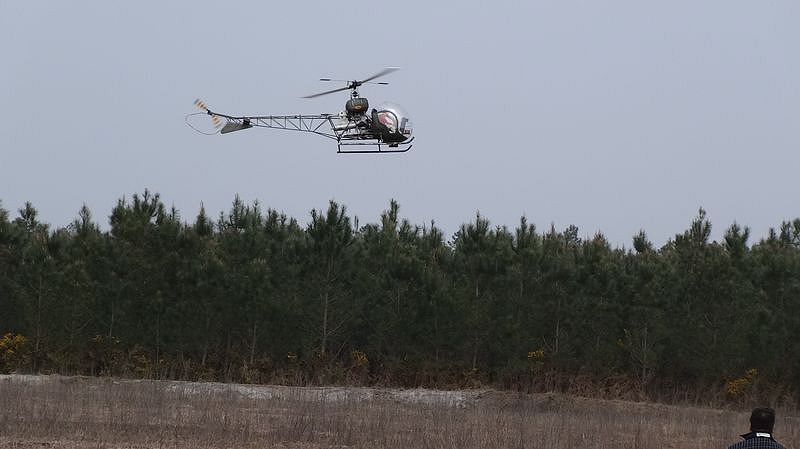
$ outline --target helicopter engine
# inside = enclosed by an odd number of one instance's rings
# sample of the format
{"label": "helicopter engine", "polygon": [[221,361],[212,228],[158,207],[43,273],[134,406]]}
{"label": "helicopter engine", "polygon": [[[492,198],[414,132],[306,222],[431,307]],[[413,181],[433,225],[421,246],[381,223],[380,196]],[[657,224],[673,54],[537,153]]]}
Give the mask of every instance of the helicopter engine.
{"label": "helicopter engine", "polygon": [[347,101],[345,107],[347,115],[353,117],[362,115],[366,113],[369,108],[369,104],[367,99],[362,97],[353,97]]}
{"label": "helicopter engine", "polygon": [[412,135],[413,129],[410,117],[397,105],[390,103],[383,103],[377,108],[371,111],[372,128],[376,134],[380,135],[382,141],[392,144],[406,141]]}

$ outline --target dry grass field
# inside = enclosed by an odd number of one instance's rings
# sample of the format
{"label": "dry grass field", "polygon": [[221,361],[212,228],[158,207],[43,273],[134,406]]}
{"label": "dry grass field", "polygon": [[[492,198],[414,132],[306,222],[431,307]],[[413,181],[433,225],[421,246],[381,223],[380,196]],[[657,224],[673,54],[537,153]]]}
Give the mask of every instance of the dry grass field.
{"label": "dry grass field", "polygon": [[[400,390],[353,388],[306,388],[147,381],[51,376],[0,376],[0,445],[3,449],[78,448],[416,448],[544,448],[548,449],[587,448],[688,448],[723,448],[737,439],[737,434],[747,429],[747,413],[629,402],[591,400],[554,395],[525,395],[488,391],[445,392],[425,390]],[[800,419],[780,410],[775,435],[789,448],[800,447]]]}

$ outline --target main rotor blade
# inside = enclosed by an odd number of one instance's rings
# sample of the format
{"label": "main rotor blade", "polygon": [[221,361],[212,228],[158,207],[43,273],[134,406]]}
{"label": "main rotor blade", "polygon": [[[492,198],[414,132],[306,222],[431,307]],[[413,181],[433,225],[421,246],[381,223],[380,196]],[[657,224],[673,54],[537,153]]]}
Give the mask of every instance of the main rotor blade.
{"label": "main rotor blade", "polygon": [[378,82],[358,81],[354,81],[339,79],[324,78],[320,78],[320,81],[331,82],[342,82],[350,84],[356,83],[357,85],[368,84],[389,85],[389,83],[387,82]]}
{"label": "main rotor blade", "polygon": [[343,91],[350,90],[350,86],[331,90],[315,94],[302,97],[303,98],[314,98],[325,95],[329,94]]}
{"label": "main rotor blade", "polygon": [[385,75],[391,73],[400,69],[399,67],[389,67],[361,81],[360,82],[360,83],[364,83]]}
{"label": "main rotor blade", "polygon": [[[348,86],[302,97],[303,98],[314,98],[325,95],[342,91],[351,90],[369,82],[370,81],[398,70],[398,67],[389,67],[361,81],[355,81],[337,80],[329,78],[320,78],[320,81],[340,81],[347,82]],[[377,82],[373,84],[389,85],[387,82]]]}

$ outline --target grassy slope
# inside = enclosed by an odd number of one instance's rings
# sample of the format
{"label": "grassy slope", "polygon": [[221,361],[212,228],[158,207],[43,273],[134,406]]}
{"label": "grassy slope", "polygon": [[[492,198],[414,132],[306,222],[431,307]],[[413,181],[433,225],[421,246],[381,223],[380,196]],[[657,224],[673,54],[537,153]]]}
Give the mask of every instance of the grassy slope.
{"label": "grassy slope", "polygon": [[[229,448],[271,447],[314,448],[346,447],[421,448],[696,448],[725,447],[747,428],[747,413],[631,402],[593,400],[553,395],[522,395],[490,391],[439,392],[426,390],[400,390],[353,388],[305,388],[188,383],[49,376],[0,376],[0,447],[7,448]],[[776,436],[788,447],[800,447],[800,419],[780,410]]]}

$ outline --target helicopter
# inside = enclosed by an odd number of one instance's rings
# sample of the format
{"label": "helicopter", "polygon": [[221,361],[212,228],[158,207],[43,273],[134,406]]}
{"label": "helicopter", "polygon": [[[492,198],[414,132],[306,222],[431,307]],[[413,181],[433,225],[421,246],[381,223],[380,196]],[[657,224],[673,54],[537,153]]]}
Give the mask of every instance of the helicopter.
{"label": "helicopter", "polygon": [[[409,117],[400,106],[390,103],[384,103],[370,110],[368,98],[360,96],[358,89],[365,84],[374,84],[387,85],[387,82],[371,82],[376,79],[400,69],[393,67],[389,67],[362,80],[336,80],[322,77],[319,81],[332,82],[346,82],[347,86],[302,97],[313,98],[349,90],[350,97],[345,104],[344,111],[334,114],[265,115],[261,116],[237,116],[220,113],[212,110],[201,100],[195,100],[195,106],[204,111],[186,115],[186,122],[189,127],[203,134],[223,134],[256,127],[298,131],[316,134],[337,141],[338,153],[403,153],[411,149],[414,138],[412,123]],[[210,115],[214,131],[206,133],[192,124],[191,119],[199,115]]]}

